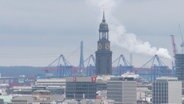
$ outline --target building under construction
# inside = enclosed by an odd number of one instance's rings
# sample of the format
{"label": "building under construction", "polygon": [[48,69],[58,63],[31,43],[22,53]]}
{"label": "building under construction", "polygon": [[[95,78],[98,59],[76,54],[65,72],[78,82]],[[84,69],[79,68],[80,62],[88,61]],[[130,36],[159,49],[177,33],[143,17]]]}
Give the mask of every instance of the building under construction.
{"label": "building under construction", "polygon": [[178,79],[179,80],[183,81],[182,82],[182,93],[184,96],[184,54],[175,54],[175,64],[176,72],[176,76]]}
{"label": "building under construction", "polygon": [[175,57],[175,65],[176,71],[176,75],[178,78],[178,80],[180,80],[184,81],[184,54],[176,54]]}

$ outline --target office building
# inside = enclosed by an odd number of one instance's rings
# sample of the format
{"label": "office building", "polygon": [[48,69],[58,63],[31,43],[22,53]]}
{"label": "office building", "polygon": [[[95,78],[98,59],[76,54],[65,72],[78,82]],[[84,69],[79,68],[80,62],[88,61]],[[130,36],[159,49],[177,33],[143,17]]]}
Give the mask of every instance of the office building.
{"label": "office building", "polygon": [[176,73],[176,77],[179,79],[177,80],[181,80],[184,81],[184,54],[176,54],[175,57],[175,61]]}
{"label": "office building", "polygon": [[157,78],[157,80],[153,83],[152,96],[153,104],[182,104],[182,82],[177,80],[177,78],[167,77],[159,77],[161,78]]}
{"label": "office building", "polygon": [[178,79],[178,80],[182,81],[182,93],[184,96],[184,54],[176,54],[175,57],[175,64],[176,72],[176,76]]}
{"label": "office building", "polygon": [[136,104],[136,82],[134,78],[129,78],[117,77],[113,77],[108,81],[107,86],[107,98],[115,101],[115,104]]}
{"label": "office building", "polygon": [[96,91],[97,93],[96,86],[96,77],[69,77],[67,78],[66,79],[66,98],[69,99],[74,99],[78,100],[85,99],[95,99],[96,97]]}

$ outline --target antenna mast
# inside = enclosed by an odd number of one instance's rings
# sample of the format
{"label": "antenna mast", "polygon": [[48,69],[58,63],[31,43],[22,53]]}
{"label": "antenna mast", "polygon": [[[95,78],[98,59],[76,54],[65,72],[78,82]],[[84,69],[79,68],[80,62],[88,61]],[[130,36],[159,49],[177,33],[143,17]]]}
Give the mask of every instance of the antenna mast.
{"label": "antenna mast", "polygon": [[83,71],[84,66],[84,62],[83,51],[83,41],[81,41],[80,46],[80,64],[79,62],[80,71]]}

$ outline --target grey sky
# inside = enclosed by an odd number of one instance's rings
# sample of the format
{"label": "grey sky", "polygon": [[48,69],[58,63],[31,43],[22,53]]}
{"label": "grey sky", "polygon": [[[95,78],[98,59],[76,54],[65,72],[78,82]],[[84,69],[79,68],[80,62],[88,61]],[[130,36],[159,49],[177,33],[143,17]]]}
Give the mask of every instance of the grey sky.
{"label": "grey sky", "polygon": [[[64,54],[68,59],[73,64],[77,65],[79,61],[78,57],[79,47],[80,41],[83,40],[85,44],[84,54],[85,58],[96,51],[96,42],[98,38],[98,26],[101,21],[101,17],[100,10],[88,4],[87,0],[15,0],[0,0],[0,66],[19,65],[23,65],[46,66],[60,54]],[[115,9],[113,10],[113,14],[126,28],[130,33],[135,33],[139,38],[143,40],[148,41],[154,46],[168,48],[172,56],[171,43],[170,39],[169,34],[176,34],[177,45],[179,46],[180,38],[178,31],[178,24],[181,24],[183,31],[184,25],[184,16],[183,12],[184,8],[183,6],[184,2],[183,0],[116,0],[117,4]],[[152,56],[140,55],[134,54],[134,64],[140,66]],[[124,49],[122,49],[119,47],[112,44],[113,56],[115,58],[121,53],[125,54],[128,59],[129,55]],[[166,61],[166,63],[170,64],[170,61]],[[73,51],[77,49],[77,52]]]}

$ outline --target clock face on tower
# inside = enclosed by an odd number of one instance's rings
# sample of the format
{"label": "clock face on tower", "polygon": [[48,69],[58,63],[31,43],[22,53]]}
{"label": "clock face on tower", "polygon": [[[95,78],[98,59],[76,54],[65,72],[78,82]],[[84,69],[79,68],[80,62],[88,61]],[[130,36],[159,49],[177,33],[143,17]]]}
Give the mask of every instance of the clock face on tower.
{"label": "clock face on tower", "polygon": [[108,43],[105,44],[105,49],[110,49],[110,44]]}
{"label": "clock face on tower", "polygon": [[98,75],[111,75],[112,73],[112,51],[110,49],[109,33],[109,31],[108,24],[106,22],[104,12],[103,15],[102,21],[99,26],[99,39],[97,43],[97,51],[95,52],[96,58],[95,65],[96,69],[95,72],[96,70],[95,74]]}
{"label": "clock face on tower", "polygon": [[100,43],[98,43],[98,49],[102,49],[102,44]]}

